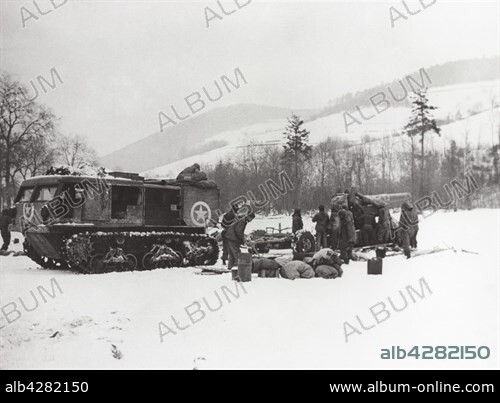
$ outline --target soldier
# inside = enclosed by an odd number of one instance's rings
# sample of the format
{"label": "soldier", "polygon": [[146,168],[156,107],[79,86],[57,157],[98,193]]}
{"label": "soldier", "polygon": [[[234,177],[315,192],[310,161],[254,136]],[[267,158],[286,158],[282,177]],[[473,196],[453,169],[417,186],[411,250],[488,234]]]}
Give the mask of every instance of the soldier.
{"label": "soldier", "polygon": [[355,230],[354,221],[352,213],[348,209],[348,205],[344,204],[339,212],[340,224],[340,247],[341,257],[347,265],[352,255],[352,252],[355,241]]}
{"label": "soldier", "polygon": [[405,201],[401,207],[401,213],[399,221],[399,229],[401,237],[401,240],[405,256],[408,258],[412,257],[410,247],[416,248],[417,244],[416,236],[418,232],[418,214],[411,201]]}
{"label": "soldier", "polygon": [[340,226],[339,212],[338,214],[339,209],[332,206],[329,222],[330,241],[330,245],[331,249],[336,250],[339,248]]}
{"label": "soldier", "polygon": [[361,244],[364,246],[371,245],[375,245],[376,243],[375,231],[374,230],[376,223],[375,216],[367,213],[363,213],[360,217],[361,231]]}
{"label": "soldier", "polygon": [[229,257],[228,262],[228,269],[230,269],[234,266],[238,264],[238,260],[240,253],[240,246],[244,244],[245,240],[245,233],[246,225],[250,222],[255,218],[255,213],[250,213],[243,218],[238,220],[234,223],[230,225],[225,234],[224,239],[227,240],[227,244]]}
{"label": "soldier", "polygon": [[408,213],[409,222],[413,223],[412,224],[409,235],[410,235],[410,247],[413,248],[417,248],[417,235],[419,230],[418,221],[419,223],[418,212],[417,210],[413,204],[411,204],[411,208],[412,207]]}
{"label": "soldier", "polygon": [[378,223],[376,229],[377,243],[382,244],[389,243],[390,239],[391,223],[391,219],[389,209],[386,207],[379,207]]}
{"label": "soldier", "polygon": [[316,222],[316,228],[315,226],[317,242],[316,249],[325,248],[327,247],[327,231],[329,220],[328,214],[324,210],[324,205],[319,205],[319,211],[312,219],[313,222]]}
{"label": "soldier", "polygon": [[223,240],[223,244],[222,261],[223,265],[226,265],[226,261],[228,258],[229,249],[228,251],[228,243],[225,237],[227,230],[234,222],[237,218],[237,214],[239,207],[237,204],[233,204],[230,210],[223,215],[221,225],[223,229],[221,235]]}
{"label": "soldier", "polygon": [[3,244],[1,248],[0,249],[2,251],[7,251],[10,244],[11,239],[11,235],[9,227],[12,222],[11,214],[9,209],[3,209],[0,218],[0,231],[3,242]]}
{"label": "soldier", "polygon": [[303,229],[303,223],[301,215],[301,209],[295,209],[293,214],[292,217],[292,233],[294,233],[294,234],[298,231]]}
{"label": "soldier", "polygon": [[197,181],[201,179],[201,169],[200,164],[196,163],[186,168],[182,171],[179,174],[176,179],[178,181],[187,180],[185,179]]}

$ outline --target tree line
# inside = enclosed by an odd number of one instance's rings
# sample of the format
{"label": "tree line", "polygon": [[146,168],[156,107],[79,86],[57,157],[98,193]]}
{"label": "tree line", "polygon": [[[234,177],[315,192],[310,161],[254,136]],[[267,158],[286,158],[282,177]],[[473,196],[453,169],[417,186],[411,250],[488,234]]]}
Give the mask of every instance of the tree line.
{"label": "tree line", "polygon": [[[441,131],[432,115],[435,106],[429,105],[425,90],[415,91],[412,97],[412,108],[406,125],[398,132],[384,138],[372,138],[366,135],[357,145],[342,138],[329,138],[314,146],[308,144],[309,131],[303,127],[304,121],[297,115],[291,116],[283,133],[285,145],[281,146],[250,143],[229,160],[221,160],[213,166],[206,168],[209,178],[216,181],[221,191],[222,207],[228,209],[230,201],[242,195],[250,195],[260,201],[266,197],[258,186],[269,179],[278,180],[278,173],[284,170],[294,185],[294,190],[276,200],[271,199],[261,210],[264,214],[289,212],[299,207],[304,211],[315,210],[321,203],[328,208],[331,197],[336,193],[355,187],[358,192],[368,195],[372,194],[410,192],[414,200],[436,191],[445,202],[447,193],[442,188],[453,180],[466,184],[467,178],[471,174],[481,190],[470,197],[459,200],[455,207],[462,208],[479,207],[499,207],[499,143],[490,147],[478,144],[474,147],[468,139],[469,133],[464,129],[464,145],[460,147],[454,139],[436,148],[434,140],[441,135]],[[493,128],[500,143],[500,127]]]}

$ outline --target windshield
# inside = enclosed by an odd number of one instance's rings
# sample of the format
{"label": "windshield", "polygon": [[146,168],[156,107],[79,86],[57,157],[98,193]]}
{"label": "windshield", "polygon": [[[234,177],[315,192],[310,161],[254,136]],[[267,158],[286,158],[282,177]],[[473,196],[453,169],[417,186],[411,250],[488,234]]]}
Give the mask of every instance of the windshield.
{"label": "windshield", "polygon": [[31,199],[32,194],[34,189],[33,187],[27,188],[29,187],[24,187],[26,188],[21,188],[21,189],[18,196],[17,202],[29,202]]}
{"label": "windshield", "polygon": [[57,186],[45,186],[38,188],[37,195],[34,201],[49,201],[53,199],[57,190]]}

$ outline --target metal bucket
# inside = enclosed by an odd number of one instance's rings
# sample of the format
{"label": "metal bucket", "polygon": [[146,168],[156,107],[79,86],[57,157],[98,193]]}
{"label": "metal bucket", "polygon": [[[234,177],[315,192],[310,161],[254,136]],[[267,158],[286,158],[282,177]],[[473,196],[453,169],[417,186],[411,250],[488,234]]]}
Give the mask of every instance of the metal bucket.
{"label": "metal bucket", "polygon": [[385,258],[386,256],[387,249],[384,247],[378,247],[376,250],[376,257],[381,258]]}

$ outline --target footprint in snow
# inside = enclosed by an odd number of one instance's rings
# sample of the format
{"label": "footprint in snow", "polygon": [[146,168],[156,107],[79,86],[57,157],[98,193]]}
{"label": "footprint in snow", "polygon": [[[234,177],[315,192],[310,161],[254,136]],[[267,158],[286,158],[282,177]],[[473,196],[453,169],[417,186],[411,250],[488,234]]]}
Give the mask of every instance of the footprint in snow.
{"label": "footprint in snow", "polygon": [[70,323],[70,327],[75,328],[75,327],[79,327],[89,323],[93,322],[93,319],[91,317],[85,316],[84,317],[77,319]]}
{"label": "footprint in snow", "polygon": [[118,360],[122,359],[123,355],[121,351],[115,346],[117,345],[111,344],[111,350],[113,358],[118,359]]}

